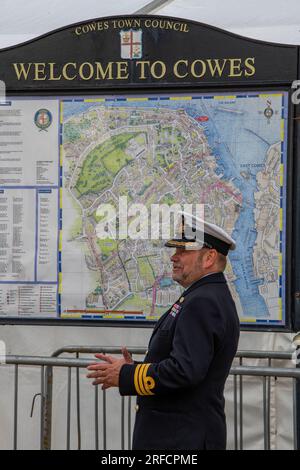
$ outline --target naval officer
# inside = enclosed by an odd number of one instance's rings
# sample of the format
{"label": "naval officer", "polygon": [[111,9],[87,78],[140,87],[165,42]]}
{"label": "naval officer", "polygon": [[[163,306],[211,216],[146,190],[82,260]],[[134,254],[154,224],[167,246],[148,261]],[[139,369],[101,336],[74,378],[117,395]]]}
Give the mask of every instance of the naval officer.
{"label": "naval officer", "polygon": [[198,219],[190,214],[182,213],[181,227],[175,238],[168,241],[165,246],[175,248],[175,253],[170,257],[173,264],[172,278],[186,289],[181,296],[165,314],[158,321],[151,336],[147,353],[143,362],[134,362],[127,350],[123,348],[123,358],[119,359],[101,353],[95,356],[105,362],[90,364],[88,377],[94,379],[93,385],[103,384],[101,388],[118,387],[121,395],[137,395],[136,417],[133,438],[133,449],[178,450],[226,449],[226,422],[224,408],[224,385],[237,349],[239,337],[239,321],[235,305],[224,275],[228,252],[235,249],[235,242],[223,229],[213,224]]}

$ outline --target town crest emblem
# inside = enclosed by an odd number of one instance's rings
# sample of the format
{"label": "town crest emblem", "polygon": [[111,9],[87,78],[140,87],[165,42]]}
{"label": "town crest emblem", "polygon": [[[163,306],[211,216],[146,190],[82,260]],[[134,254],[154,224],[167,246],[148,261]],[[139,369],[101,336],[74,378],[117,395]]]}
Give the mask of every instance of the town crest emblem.
{"label": "town crest emblem", "polygon": [[36,112],[34,117],[34,121],[37,127],[41,130],[47,130],[47,129],[51,124],[53,119],[50,111],[46,109],[41,109]]}
{"label": "town crest emblem", "polygon": [[121,48],[121,58],[126,59],[138,59],[142,58],[142,29],[135,30],[130,29],[130,30],[120,30]]}

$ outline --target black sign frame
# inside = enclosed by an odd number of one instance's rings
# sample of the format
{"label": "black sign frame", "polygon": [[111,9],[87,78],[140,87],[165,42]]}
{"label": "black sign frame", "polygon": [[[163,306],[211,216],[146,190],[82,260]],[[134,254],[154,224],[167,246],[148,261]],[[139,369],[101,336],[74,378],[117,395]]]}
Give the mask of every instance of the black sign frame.
{"label": "black sign frame", "polygon": [[[298,46],[273,44],[241,37],[221,29],[182,19],[153,16],[126,16],[101,18],[76,24],[62,28],[20,45],[0,50],[0,79],[4,81],[10,96],[55,96],[80,95],[85,96],[145,94],[200,93],[210,93],[250,91],[288,91],[290,95],[289,105],[288,134],[286,224],[286,326],[242,325],[241,329],[245,331],[295,331],[300,328],[300,260],[300,237],[300,202],[299,151],[300,141],[299,128],[300,106],[292,103],[291,96],[293,91],[291,87],[293,81],[300,79],[300,52]],[[87,84],[86,80],[74,84],[62,85],[58,81],[37,80],[30,80],[25,82],[13,80],[11,74],[11,64],[16,62],[20,57],[27,57],[23,49],[29,47],[32,59],[37,54],[46,53],[42,61],[55,60],[47,57],[53,53],[53,46],[63,35],[70,36],[77,28],[101,22],[125,21],[126,19],[169,21],[175,24],[186,25],[202,37],[209,33],[214,37],[229,38],[237,57],[240,52],[239,46],[250,58],[254,45],[260,52],[260,63],[266,60],[266,64],[257,76],[234,80],[222,77],[217,80],[211,78],[195,83],[194,79],[186,82],[169,79],[164,82],[158,79],[141,83],[136,80],[129,83],[118,83],[112,79],[100,86],[92,81]],[[156,322],[149,321],[73,319],[1,317],[0,324],[9,324],[79,326],[142,327],[152,327]],[[159,43],[159,33],[164,38],[166,31],[155,31],[155,49]],[[113,59],[116,53],[115,46],[112,43],[112,50],[107,50],[108,58]],[[232,71],[241,71],[238,61],[231,63]],[[44,67],[38,68],[39,78],[43,76]],[[174,42],[170,42],[166,50],[174,49]],[[193,55],[186,60],[201,60]],[[86,43],[81,49],[81,54],[87,47]],[[191,41],[187,41],[189,47],[194,45]],[[226,44],[222,44],[222,49],[226,50]],[[278,69],[278,61],[282,66]],[[60,57],[61,63],[65,59]],[[58,71],[53,69],[53,74]]]}

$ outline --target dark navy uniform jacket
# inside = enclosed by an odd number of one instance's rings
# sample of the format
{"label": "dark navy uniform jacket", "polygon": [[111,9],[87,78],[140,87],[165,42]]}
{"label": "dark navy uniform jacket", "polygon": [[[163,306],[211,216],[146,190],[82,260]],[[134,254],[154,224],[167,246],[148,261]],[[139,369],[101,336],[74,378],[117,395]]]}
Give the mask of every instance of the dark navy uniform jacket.
{"label": "dark navy uniform jacket", "polygon": [[133,440],[133,449],[161,449],[165,450],[190,449],[198,450],[205,449],[226,449],[226,423],[224,409],[224,385],[237,349],[239,336],[239,322],[235,305],[229,290],[223,273],[215,273],[198,280],[183,293],[181,298],[160,318],[155,327],[149,343],[149,348],[143,363],[126,364],[122,366],[120,373],[119,388],[121,395],[138,395],[136,419]]}

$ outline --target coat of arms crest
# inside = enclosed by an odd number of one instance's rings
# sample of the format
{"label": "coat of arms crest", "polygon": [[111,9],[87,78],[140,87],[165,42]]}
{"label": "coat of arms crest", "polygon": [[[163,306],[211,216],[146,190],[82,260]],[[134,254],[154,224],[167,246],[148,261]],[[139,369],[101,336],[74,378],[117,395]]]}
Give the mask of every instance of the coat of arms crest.
{"label": "coat of arms crest", "polygon": [[121,58],[126,59],[138,59],[142,58],[142,29],[135,30],[130,29],[130,30],[120,30],[121,44]]}

